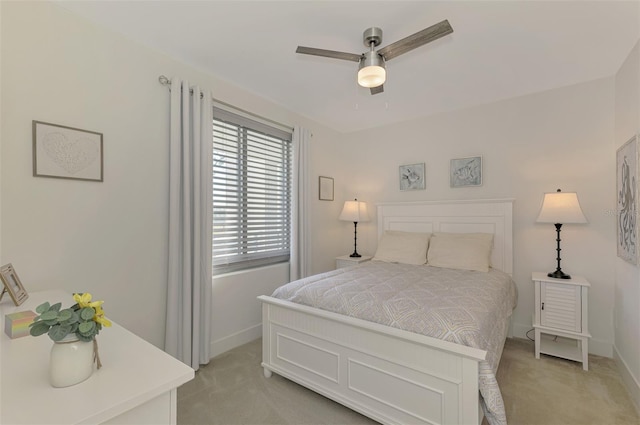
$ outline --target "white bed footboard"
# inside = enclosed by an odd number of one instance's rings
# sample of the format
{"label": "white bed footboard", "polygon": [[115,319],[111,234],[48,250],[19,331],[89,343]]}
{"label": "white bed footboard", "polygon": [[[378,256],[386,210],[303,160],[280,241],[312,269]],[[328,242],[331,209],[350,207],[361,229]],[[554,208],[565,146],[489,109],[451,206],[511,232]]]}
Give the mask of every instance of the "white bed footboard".
{"label": "white bed footboard", "polygon": [[479,424],[483,418],[479,403],[478,363],[485,358],[485,351],[448,342],[409,332],[266,296],[261,296],[263,311],[263,365],[266,377],[274,372],[332,399],[379,422],[387,424]]}

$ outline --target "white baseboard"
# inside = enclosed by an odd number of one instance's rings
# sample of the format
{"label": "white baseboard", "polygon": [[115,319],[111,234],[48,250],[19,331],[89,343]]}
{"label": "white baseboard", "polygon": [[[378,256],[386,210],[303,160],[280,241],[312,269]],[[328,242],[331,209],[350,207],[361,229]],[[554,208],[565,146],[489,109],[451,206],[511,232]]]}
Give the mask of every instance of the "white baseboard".
{"label": "white baseboard", "polygon": [[[602,341],[597,339],[591,338],[589,341],[589,353],[600,356],[611,358],[613,357],[613,344],[611,343]],[[534,328],[531,324],[513,323],[513,336],[519,338],[527,339],[526,333]],[[529,336],[533,339],[533,332],[529,332]]]}
{"label": "white baseboard", "polygon": [[230,335],[211,342],[211,359],[225,352],[250,342],[261,337],[262,335],[262,324],[258,324]]}
{"label": "white baseboard", "polygon": [[613,351],[613,357],[618,367],[620,374],[625,385],[628,390],[635,407],[640,415],[640,383],[633,375],[629,369],[627,364],[621,356],[617,349],[617,348],[614,344]]}

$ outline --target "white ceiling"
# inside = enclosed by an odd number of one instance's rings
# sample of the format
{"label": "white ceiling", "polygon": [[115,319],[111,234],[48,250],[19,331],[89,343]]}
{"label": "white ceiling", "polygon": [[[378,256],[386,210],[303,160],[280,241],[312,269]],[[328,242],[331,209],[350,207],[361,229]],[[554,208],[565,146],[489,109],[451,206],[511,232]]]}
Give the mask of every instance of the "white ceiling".
{"label": "white ceiling", "polygon": [[[63,7],[140,42],[211,73],[298,113],[342,132],[349,132],[447,111],[463,108],[614,75],[638,39],[640,27],[639,1],[451,1],[443,2],[421,1],[406,2],[396,1],[175,1],[58,1]],[[444,19],[448,19],[454,29],[454,33],[389,61],[387,65],[388,77],[384,93],[373,96],[356,84],[357,63],[294,53],[298,45],[356,53],[365,52],[361,34],[367,27],[376,26],[383,29],[383,47]]]}

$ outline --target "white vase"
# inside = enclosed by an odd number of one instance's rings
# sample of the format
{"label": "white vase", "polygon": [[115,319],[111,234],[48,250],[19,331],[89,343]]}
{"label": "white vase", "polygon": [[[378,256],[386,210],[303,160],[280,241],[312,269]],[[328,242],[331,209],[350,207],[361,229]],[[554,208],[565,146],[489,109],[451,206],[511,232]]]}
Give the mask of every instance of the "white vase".
{"label": "white vase", "polygon": [[94,352],[93,341],[87,342],[79,341],[75,334],[70,334],[58,342],[54,342],[50,354],[50,361],[49,372],[50,382],[53,387],[66,387],[80,383],[89,378],[93,372]]}

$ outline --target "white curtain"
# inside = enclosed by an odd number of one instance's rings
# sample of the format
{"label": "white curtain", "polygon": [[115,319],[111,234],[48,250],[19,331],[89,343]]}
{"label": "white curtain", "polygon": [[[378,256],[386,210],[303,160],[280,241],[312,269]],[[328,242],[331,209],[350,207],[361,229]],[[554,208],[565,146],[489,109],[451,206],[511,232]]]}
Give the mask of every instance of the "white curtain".
{"label": "white curtain", "polygon": [[167,312],[165,340],[165,351],[197,370],[201,364],[207,364],[210,360],[212,276],[212,146],[213,135],[211,94],[178,78],[173,78],[171,83],[169,209],[169,239]]}
{"label": "white curtain", "polygon": [[309,187],[309,155],[311,136],[311,131],[295,125],[292,137],[293,146],[292,193],[290,265],[290,281],[308,276],[310,251],[309,216],[308,196],[307,191]]}

